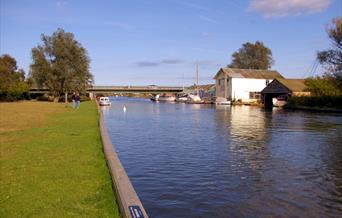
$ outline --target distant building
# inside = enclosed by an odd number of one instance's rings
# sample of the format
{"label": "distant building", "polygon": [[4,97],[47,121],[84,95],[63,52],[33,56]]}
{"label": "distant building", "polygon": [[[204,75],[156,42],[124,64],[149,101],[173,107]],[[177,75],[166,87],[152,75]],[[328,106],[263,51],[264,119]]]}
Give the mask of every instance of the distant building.
{"label": "distant building", "polygon": [[281,96],[287,100],[288,97],[295,96],[306,96],[310,95],[310,92],[306,91],[305,79],[290,79],[278,78],[274,80],[266,87],[261,92],[264,103],[266,107],[271,107],[272,105],[272,98],[276,98]]}
{"label": "distant building", "polygon": [[225,68],[221,68],[217,73],[214,78],[216,81],[216,97],[222,97],[228,100],[246,102],[261,100],[261,91],[272,81],[277,78],[284,78],[279,72],[272,70],[257,70],[247,69]]}

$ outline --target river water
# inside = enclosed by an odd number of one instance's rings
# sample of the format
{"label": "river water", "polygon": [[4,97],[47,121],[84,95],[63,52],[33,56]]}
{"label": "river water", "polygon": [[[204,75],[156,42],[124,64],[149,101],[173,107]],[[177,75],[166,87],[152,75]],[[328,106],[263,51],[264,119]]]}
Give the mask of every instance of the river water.
{"label": "river water", "polygon": [[[169,103],[155,103],[145,99],[123,98],[112,98],[112,107],[103,109],[106,125],[115,148],[146,210],[150,217],[324,217],[342,217],[342,114],[276,110],[266,111],[259,107],[243,106],[231,106],[196,105]],[[124,105],[127,110],[123,111]]]}

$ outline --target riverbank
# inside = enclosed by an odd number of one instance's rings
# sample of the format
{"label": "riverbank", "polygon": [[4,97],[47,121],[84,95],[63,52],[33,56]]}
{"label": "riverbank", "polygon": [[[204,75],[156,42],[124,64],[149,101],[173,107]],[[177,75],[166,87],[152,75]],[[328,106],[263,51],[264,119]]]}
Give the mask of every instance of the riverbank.
{"label": "riverbank", "polygon": [[342,111],[342,96],[300,96],[298,97],[291,97],[288,101],[284,107],[284,108],[288,109],[305,110],[315,111],[326,112],[334,112],[341,113]]}
{"label": "riverbank", "polygon": [[20,217],[24,216],[43,217],[120,217],[118,207],[114,195],[111,178],[104,157],[98,123],[99,116],[94,102],[82,102],[80,110],[74,110],[61,104],[42,102],[21,102],[17,103],[1,103],[0,107],[1,169],[1,184],[0,217]]}
{"label": "riverbank", "polygon": [[284,106],[284,109],[289,110],[300,110],[307,111],[318,112],[335,113],[342,113],[342,109],[330,108],[324,108],[314,107],[298,106]]}

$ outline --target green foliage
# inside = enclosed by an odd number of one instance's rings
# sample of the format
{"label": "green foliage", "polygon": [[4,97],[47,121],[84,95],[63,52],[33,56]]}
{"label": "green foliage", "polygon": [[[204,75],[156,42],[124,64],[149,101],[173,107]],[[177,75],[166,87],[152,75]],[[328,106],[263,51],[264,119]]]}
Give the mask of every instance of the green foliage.
{"label": "green foliage", "polygon": [[19,103],[6,103],[5,107],[0,107],[0,114],[4,116],[0,121],[2,125],[0,149],[1,153],[0,162],[1,167],[0,194],[0,217],[120,217],[119,210],[112,187],[112,183],[103,152],[98,123],[98,114],[95,102],[86,102],[82,104],[79,110],[75,111],[70,108],[66,108],[64,104],[55,104],[44,102],[21,102]]}
{"label": "green foliage", "polygon": [[23,99],[26,97],[29,90],[29,85],[24,81],[25,79],[25,74],[23,70],[17,68],[17,63],[15,59],[9,55],[5,54],[5,55],[0,56],[0,100],[5,101],[12,101],[16,100]]}
{"label": "green foliage", "polygon": [[319,76],[306,79],[305,84],[307,86],[306,91],[310,91],[312,96],[337,96],[342,94],[342,90],[337,86],[339,86],[337,81],[334,77],[327,75],[321,77]]}
{"label": "green foliage", "polygon": [[[307,79],[305,83],[307,87],[307,91],[311,91],[312,98],[305,98],[301,100],[303,104],[309,105],[308,101],[312,101],[312,104],[323,107],[328,106],[333,103],[325,101],[330,100],[334,101],[335,97],[339,100],[342,93],[342,17],[338,17],[332,21],[333,25],[328,28],[327,31],[329,37],[332,42],[332,49],[323,51],[317,53],[317,58],[326,70],[325,74],[323,76],[319,76]],[[301,102],[297,99],[295,99],[296,100],[299,104]]]}
{"label": "green foliage", "polygon": [[250,69],[269,69],[274,62],[273,58],[272,57],[272,51],[268,48],[261,42],[257,40],[255,44],[248,42],[242,45],[242,48],[241,48],[236,52],[232,55],[232,61],[230,65],[227,66],[233,68]]}
{"label": "green foliage", "polygon": [[89,70],[89,65],[90,61],[85,48],[83,48],[81,44],[74,39],[74,35],[72,33],[66,32],[62,29],[58,29],[52,36],[45,36],[43,33],[41,38],[43,43],[32,49],[32,56],[33,62],[30,67],[31,69],[31,76],[35,84],[39,87],[48,88],[55,97],[59,97],[63,93],[69,93],[75,91],[82,92],[91,84],[93,77]]}
{"label": "green foliage", "polygon": [[[91,100],[88,96],[84,95],[80,95],[80,102],[90,101]],[[72,95],[68,95],[68,102],[71,102],[72,100]],[[65,100],[63,99],[59,99],[59,102],[63,102]]]}
{"label": "green foliage", "polygon": [[332,43],[332,48],[328,50],[322,51],[317,53],[317,58],[326,70],[326,75],[330,75],[330,76],[334,77],[338,89],[342,92],[342,17],[338,17],[334,19],[333,18],[332,25],[327,30],[328,35]]}
{"label": "green foliage", "polygon": [[327,108],[338,109],[342,109],[342,97],[341,95],[339,96],[304,96],[298,97],[294,96],[290,98],[289,99],[285,107],[288,108],[306,107],[313,108]]}

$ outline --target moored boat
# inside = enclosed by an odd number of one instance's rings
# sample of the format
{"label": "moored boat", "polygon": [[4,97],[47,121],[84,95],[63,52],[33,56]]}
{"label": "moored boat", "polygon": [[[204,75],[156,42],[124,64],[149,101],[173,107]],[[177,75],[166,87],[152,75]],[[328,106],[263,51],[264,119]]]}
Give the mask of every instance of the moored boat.
{"label": "moored boat", "polygon": [[231,101],[230,101],[225,98],[221,97],[217,97],[215,101],[215,104],[218,105],[231,105]]}
{"label": "moored boat", "polygon": [[191,94],[190,93],[187,97],[187,101],[185,102],[190,103],[203,103],[203,102],[199,95]]}
{"label": "moored boat", "polygon": [[273,106],[276,107],[282,107],[286,104],[287,100],[286,102],[286,97],[282,96],[278,96],[280,97],[274,98],[272,100]]}
{"label": "moored boat", "polygon": [[159,94],[155,95],[152,95],[150,98],[151,101],[158,101],[159,99]]}
{"label": "moored boat", "polygon": [[180,103],[184,103],[187,102],[188,98],[188,94],[180,94],[182,95],[178,95],[176,98],[176,102]]}
{"label": "moored boat", "polygon": [[102,106],[111,106],[111,103],[108,97],[100,97],[99,100],[99,105]]}
{"label": "moored boat", "polygon": [[169,95],[165,94],[160,96],[159,97],[159,101],[161,101],[174,102],[176,99],[176,97],[172,95]]}
{"label": "moored boat", "polygon": [[174,95],[166,94],[160,95],[156,94],[158,95],[153,95],[150,99],[150,100],[155,101],[162,101],[169,102],[173,102],[177,99],[176,98]]}

